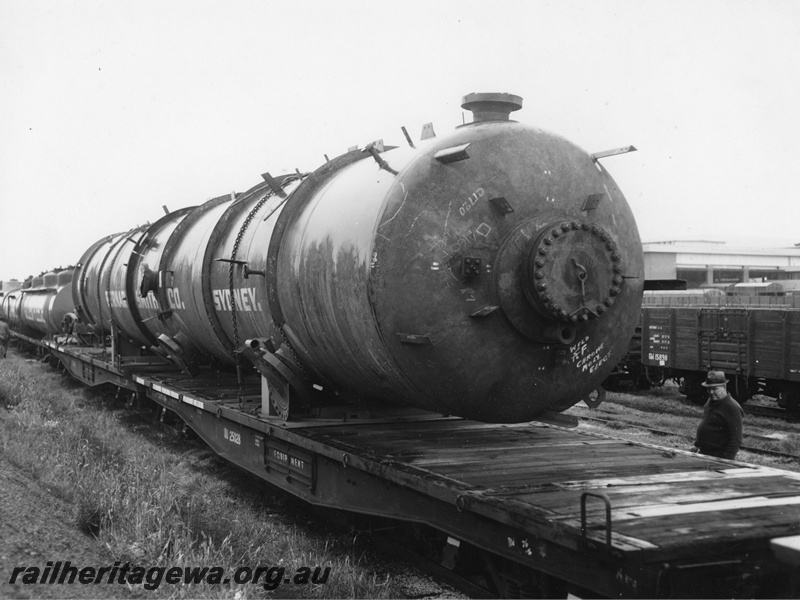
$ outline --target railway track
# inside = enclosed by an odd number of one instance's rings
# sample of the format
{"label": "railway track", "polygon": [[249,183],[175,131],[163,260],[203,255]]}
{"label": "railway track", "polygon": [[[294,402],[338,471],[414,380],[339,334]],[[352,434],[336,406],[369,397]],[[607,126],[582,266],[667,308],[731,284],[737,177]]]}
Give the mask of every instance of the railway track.
{"label": "railway track", "polygon": [[746,413],[751,415],[779,419],[792,423],[800,421],[800,415],[788,411],[782,408],[744,403],[742,406]]}
{"label": "railway track", "polygon": [[[645,431],[662,436],[676,436],[686,438],[684,433],[648,427],[635,422],[623,419],[608,419],[600,417],[593,417],[581,416],[579,419],[601,423],[613,427],[623,424],[633,428]],[[747,445],[742,445],[740,450],[745,450],[753,453],[792,461],[800,463],[800,456],[767,449],[759,448]],[[745,435],[751,439],[774,440],[768,436],[752,435]],[[692,440],[687,440],[690,444]]]}

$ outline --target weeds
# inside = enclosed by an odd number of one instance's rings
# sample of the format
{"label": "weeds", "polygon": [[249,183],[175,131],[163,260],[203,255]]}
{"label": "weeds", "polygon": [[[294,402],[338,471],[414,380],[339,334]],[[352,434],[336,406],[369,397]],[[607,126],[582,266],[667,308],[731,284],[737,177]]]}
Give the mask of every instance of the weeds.
{"label": "weeds", "polygon": [[296,521],[290,502],[263,483],[242,475],[196,443],[178,444],[153,424],[132,418],[117,419],[121,413],[104,393],[65,383],[70,380],[34,361],[13,357],[0,363],[0,453],[6,459],[40,481],[73,507],[76,535],[87,534],[108,548],[119,562],[151,566],[219,566],[230,572],[241,566],[285,566],[288,573],[301,566],[330,567],[330,579],[323,585],[282,586],[275,592],[266,592],[262,587],[227,584],[167,585],[147,594],[158,597],[249,598],[279,594],[283,597],[390,597],[398,595],[389,578],[379,578],[364,565],[363,553],[351,544],[331,544],[329,538],[313,534]]}

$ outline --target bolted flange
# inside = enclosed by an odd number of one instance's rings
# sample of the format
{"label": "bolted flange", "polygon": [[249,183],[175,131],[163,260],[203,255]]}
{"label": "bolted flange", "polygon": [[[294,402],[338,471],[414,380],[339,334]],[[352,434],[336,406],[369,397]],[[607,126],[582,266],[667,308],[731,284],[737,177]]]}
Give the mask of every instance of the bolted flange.
{"label": "bolted flange", "polygon": [[546,226],[528,245],[526,262],[523,274],[523,284],[525,296],[532,306],[544,316],[572,323],[583,322],[598,318],[620,293],[623,280],[621,276],[621,256],[611,235],[598,224],[575,221],[564,221]]}

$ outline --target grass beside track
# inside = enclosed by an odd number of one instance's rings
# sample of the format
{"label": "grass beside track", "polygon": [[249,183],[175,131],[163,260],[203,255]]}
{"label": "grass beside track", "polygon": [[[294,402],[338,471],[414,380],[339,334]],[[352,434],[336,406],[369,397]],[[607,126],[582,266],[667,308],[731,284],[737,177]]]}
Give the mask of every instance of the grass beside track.
{"label": "grass beside track", "polygon": [[162,585],[155,591],[146,593],[147,597],[235,598],[239,600],[261,597],[364,598],[399,597],[389,575],[374,572],[365,566],[365,550],[346,533],[313,532],[305,525],[311,517],[293,507],[292,500],[222,461],[198,442],[184,441],[112,400],[109,393],[87,388],[34,361],[9,352],[9,359],[0,361],[0,452],[3,458],[30,475],[74,508],[75,535],[89,535],[108,548],[116,560],[142,566],[220,566],[230,575],[239,567],[284,566],[290,575],[301,566],[331,566],[329,579],[324,585],[282,585],[274,592],[267,592],[259,585]]}

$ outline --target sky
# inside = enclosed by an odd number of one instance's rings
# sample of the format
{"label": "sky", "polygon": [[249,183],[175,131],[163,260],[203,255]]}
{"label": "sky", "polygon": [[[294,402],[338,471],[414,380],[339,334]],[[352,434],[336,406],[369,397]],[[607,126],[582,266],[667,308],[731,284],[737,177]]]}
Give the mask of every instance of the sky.
{"label": "sky", "polygon": [[800,243],[800,200],[796,175],[800,161],[800,5],[797,0],[603,0],[425,0],[381,1],[223,0],[0,0],[0,280],[19,279],[78,262],[83,251],[100,238],[160,218],[164,205],[173,210],[258,184],[262,174],[312,170],[351,147],[382,138],[387,144],[403,144],[402,125],[417,139],[423,124],[431,121],[440,137],[462,123],[461,97],[472,92],[507,92],[523,97],[523,107],[512,119],[555,132],[591,153],[632,144],[638,152],[602,159],[632,207],[643,241],[699,238],[773,247]]}

